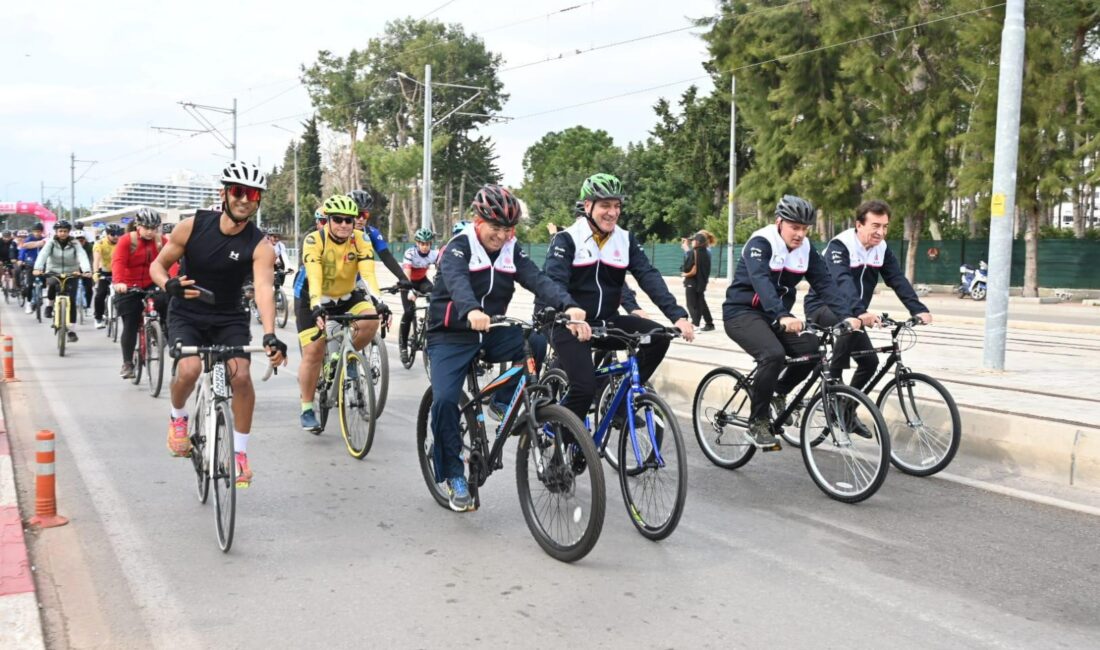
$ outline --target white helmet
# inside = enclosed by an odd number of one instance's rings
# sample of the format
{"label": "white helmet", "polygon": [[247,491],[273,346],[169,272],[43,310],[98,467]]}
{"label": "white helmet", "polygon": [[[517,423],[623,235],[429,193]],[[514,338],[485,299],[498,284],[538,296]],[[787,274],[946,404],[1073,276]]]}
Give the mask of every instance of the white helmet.
{"label": "white helmet", "polygon": [[84,230],[78,229],[72,232],[71,234],[74,239],[81,238],[86,238],[86,234]]}
{"label": "white helmet", "polygon": [[220,182],[224,184],[237,184],[262,190],[267,189],[265,176],[259,168],[247,162],[238,160],[232,162],[223,169]]}

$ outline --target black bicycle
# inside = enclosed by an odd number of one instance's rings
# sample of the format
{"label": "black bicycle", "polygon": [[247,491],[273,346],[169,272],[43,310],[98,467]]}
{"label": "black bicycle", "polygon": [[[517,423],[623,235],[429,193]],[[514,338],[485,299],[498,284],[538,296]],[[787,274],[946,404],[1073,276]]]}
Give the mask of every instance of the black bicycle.
{"label": "black bicycle", "polygon": [[[807,323],[804,333],[819,337],[819,347],[816,353],[786,359],[786,366],[813,362],[815,366],[807,381],[785,407],[769,419],[773,434],[782,435],[784,424],[793,421],[793,415],[804,403],[800,429],[800,445],[805,466],[816,485],[831,498],[848,503],[859,502],[873,495],[884,482],[889,466],[890,436],[882,415],[869,397],[862,392],[844,384],[828,370],[834,338],[851,331],[844,322],[828,329]],[[752,458],[758,447],[748,433],[751,389],[756,367],[746,376],[732,368],[722,367],[705,374],[694,394],[692,415],[696,438],[704,454],[714,464],[727,469],[738,469]],[[763,451],[777,451],[782,446],[777,443]]]}
{"label": "black bicycle", "polygon": [[[595,545],[602,529],[605,509],[605,483],[596,448],[581,422],[572,412],[553,402],[549,388],[539,383],[529,334],[536,329],[554,322],[564,325],[569,319],[551,311],[543,313],[535,324],[504,316],[493,316],[491,327],[522,327],[524,335],[525,366],[514,366],[481,389],[477,378],[493,367],[481,355],[472,363],[467,374],[466,388],[472,399],[460,398],[459,429],[469,473],[468,483],[475,510],[480,506],[479,490],[494,471],[503,468],[503,449],[506,441],[514,435],[519,437],[516,458],[516,481],[522,513],[531,533],[546,553],[563,562],[577,561],[587,555]],[[438,505],[449,509],[449,495],[437,464],[442,458],[429,424],[433,393],[430,386],[421,400],[417,421],[417,451],[425,483]],[[483,406],[495,392],[518,378],[517,384],[491,444],[486,428]]]}
{"label": "black bicycle", "polygon": [[425,368],[430,380],[430,364],[426,351],[427,312],[428,308],[426,301],[422,302],[420,298],[428,298],[431,294],[412,289],[402,289],[397,286],[381,289],[385,293],[398,293],[402,291],[409,291],[415,297],[415,314],[406,337],[399,336],[398,342],[402,365],[408,370],[414,365],[417,351],[424,351],[423,358]]}
{"label": "black bicycle", "polygon": [[158,397],[163,384],[166,336],[156,305],[156,297],[161,289],[155,288],[144,292],[139,286],[129,290],[142,292],[142,318],[132,357],[133,375],[131,380],[134,385],[140,385],[143,375],[147,378],[149,392],[153,398]]}

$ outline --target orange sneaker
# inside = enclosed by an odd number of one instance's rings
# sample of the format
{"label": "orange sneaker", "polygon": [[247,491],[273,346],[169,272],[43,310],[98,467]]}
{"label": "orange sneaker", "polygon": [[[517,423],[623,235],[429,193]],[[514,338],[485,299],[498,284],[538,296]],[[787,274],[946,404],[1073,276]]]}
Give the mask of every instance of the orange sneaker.
{"label": "orange sneaker", "polygon": [[253,477],[253,473],[250,467],[248,458],[245,452],[236,452],[235,457],[237,478],[236,479],[236,488],[249,488]]}
{"label": "orange sneaker", "polygon": [[180,457],[190,457],[192,446],[188,434],[188,417],[184,416],[176,418],[170,418],[170,422],[168,431],[167,446],[173,456]]}

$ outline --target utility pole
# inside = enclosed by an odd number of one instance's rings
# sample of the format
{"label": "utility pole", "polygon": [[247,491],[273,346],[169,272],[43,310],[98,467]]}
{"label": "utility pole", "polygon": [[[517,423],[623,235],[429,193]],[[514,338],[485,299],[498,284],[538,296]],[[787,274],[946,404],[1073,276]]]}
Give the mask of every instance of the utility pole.
{"label": "utility pole", "polygon": [[[77,216],[75,210],[76,206],[75,201],[75,184],[79,179],[75,178],[75,166],[77,162],[89,164],[88,170],[98,161],[77,160],[74,153],[71,152],[70,179],[70,219],[74,224],[75,228]],[[86,169],[81,178],[89,171]]]}
{"label": "utility pole", "polygon": [[983,353],[983,367],[996,370],[1004,370],[1012,252],[1013,218],[1015,211],[1016,181],[1024,54],[1026,33],[1024,27],[1024,0],[1007,0],[1002,34],[993,182],[990,213],[991,219],[988,259],[988,290]]}
{"label": "utility pole", "polygon": [[432,216],[431,212],[432,200],[432,153],[431,149],[432,137],[432,101],[431,64],[425,64],[424,97],[424,134],[422,179],[423,177],[422,198],[422,215],[421,224],[422,228],[432,229]]}
{"label": "utility pole", "polygon": [[[149,128],[159,131],[173,131],[188,132],[197,134],[210,133],[226,148],[231,150],[233,160],[238,160],[237,131],[237,120],[238,116],[237,99],[233,98],[232,108],[196,104],[191,102],[177,102],[190,115],[205,128],[199,129],[193,129],[174,127],[165,127],[153,126]],[[201,111],[207,111],[231,115],[232,123],[232,135],[231,139],[222,134],[217,125],[213,124]]]}
{"label": "utility pole", "polygon": [[735,269],[734,256],[734,237],[736,221],[735,208],[735,198],[734,194],[737,181],[737,162],[735,128],[736,121],[735,94],[736,83],[735,76],[731,75],[730,155],[729,172],[728,199],[727,255],[727,281],[732,283]]}

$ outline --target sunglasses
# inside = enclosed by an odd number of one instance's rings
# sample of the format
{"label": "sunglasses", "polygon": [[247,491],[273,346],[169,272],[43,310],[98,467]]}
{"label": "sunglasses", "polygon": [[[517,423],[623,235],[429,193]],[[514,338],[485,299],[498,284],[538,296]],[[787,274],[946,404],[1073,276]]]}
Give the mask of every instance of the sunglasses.
{"label": "sunglasses", "polygon": [[331,217],[327,218],[334,224],[345,224],[353,224],[355,220],[355,217],[329,216]]}
{"label": "sunglasses", "polygon": [[239,200],[244,199],[251,202],[258,202],[261,197],[261,190],[257,188],[243,186],[243,185],[230,184],[226,186],[226,190],[229,195]]}

